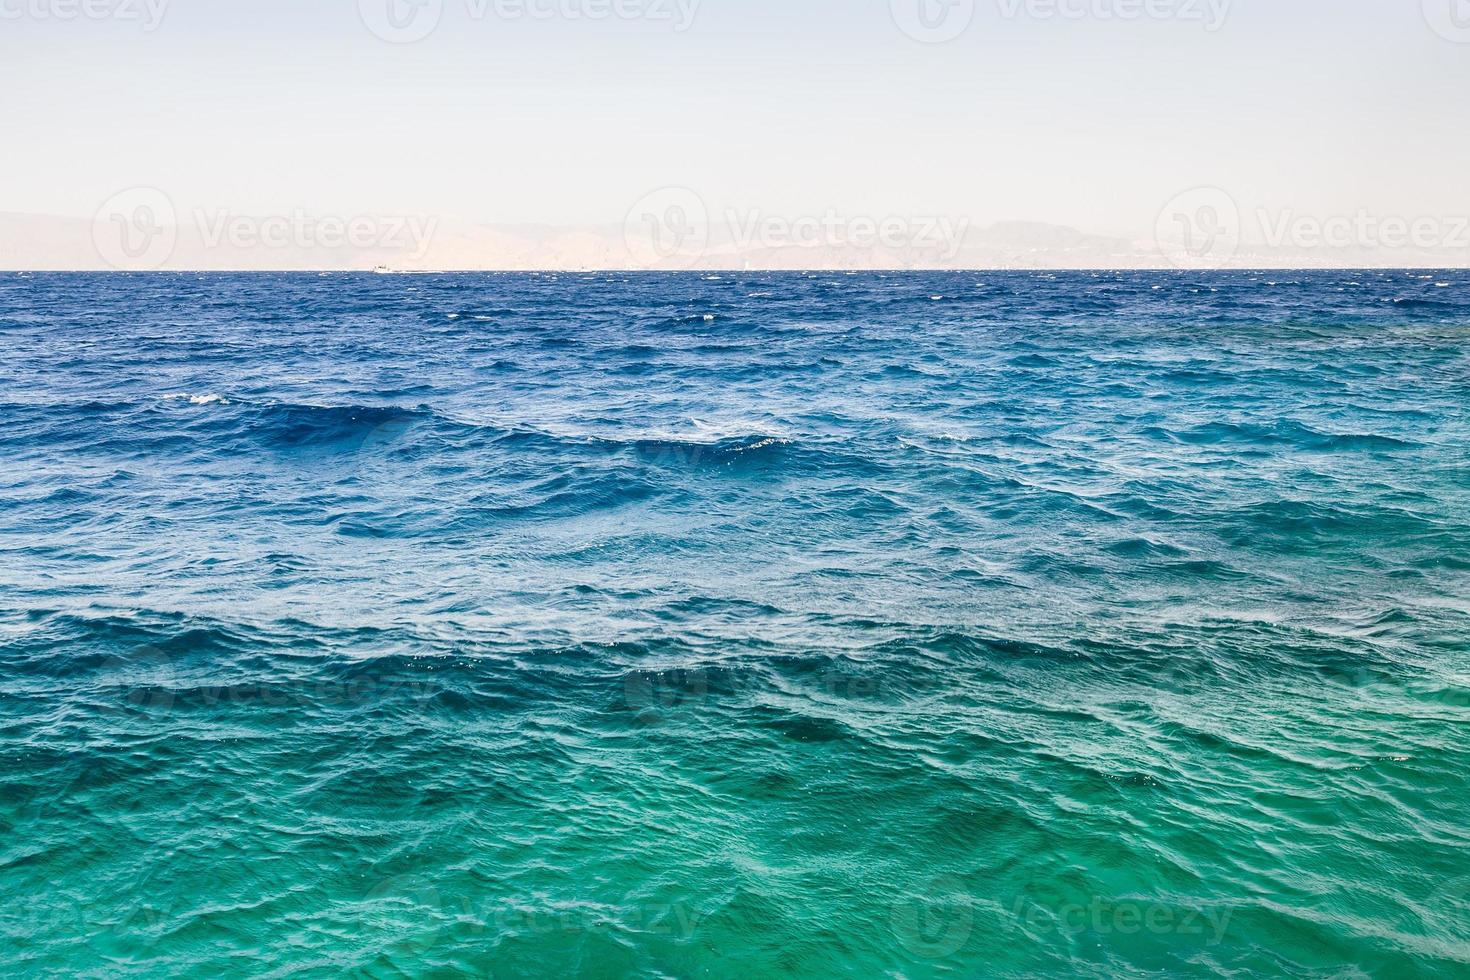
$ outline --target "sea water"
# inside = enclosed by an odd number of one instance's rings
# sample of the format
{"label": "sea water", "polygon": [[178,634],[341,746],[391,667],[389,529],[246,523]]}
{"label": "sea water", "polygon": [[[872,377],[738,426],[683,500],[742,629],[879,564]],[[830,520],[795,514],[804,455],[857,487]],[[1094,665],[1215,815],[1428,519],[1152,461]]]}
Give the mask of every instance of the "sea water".
{"label": "sea water", "polygon": [[445,275],[3,275],[0,289],[0,958],[8,975],[653,977],[1470,976],[1470,280],[1464,272],[904,273]]}

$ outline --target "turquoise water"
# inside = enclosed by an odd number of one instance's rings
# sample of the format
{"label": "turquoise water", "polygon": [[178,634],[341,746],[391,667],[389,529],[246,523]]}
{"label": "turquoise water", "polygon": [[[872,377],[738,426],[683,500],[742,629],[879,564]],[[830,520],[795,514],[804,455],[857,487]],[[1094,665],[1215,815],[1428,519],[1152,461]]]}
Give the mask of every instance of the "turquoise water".
{"label": "turquoise water", "polygon": [[0,462],[0,962],[20,976],[966,977],[1141,976],[1463,977],[1470,974],[1470,285],[1463,273],[1279,273],[306,276],[0,276]]}

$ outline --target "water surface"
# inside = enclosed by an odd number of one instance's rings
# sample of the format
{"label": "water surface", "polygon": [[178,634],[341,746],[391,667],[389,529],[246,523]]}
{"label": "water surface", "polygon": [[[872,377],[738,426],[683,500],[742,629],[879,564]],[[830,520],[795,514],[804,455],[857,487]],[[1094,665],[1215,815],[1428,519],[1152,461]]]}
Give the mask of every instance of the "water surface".
{"label": "water surface", "polygon": [[0,276],[0,956],[12,974],[597,977],[1466,976],[1470,964],[1470,286],[1463,273]]}

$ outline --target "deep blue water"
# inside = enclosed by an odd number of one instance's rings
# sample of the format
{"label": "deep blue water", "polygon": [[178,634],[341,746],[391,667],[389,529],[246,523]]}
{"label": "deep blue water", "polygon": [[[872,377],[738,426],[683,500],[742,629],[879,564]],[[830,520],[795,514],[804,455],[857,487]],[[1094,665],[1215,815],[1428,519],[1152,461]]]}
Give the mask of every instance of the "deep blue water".
{"label": "deep blue water", "polygon": [[1470,960],[1470,286],[1466,273],[984,273],[663,275],[0,275],[0,957],[18,973],[591,976],[1466,976]]}

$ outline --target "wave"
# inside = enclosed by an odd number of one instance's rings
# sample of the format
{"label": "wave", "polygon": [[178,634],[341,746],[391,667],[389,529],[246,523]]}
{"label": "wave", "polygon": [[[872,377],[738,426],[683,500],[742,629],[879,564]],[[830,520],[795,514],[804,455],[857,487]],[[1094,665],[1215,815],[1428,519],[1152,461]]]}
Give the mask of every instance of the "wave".
{"label": "wave", "polygon": [[1325,453],[1348,452],[1388,452],[1421,449],[1422,443],[1397,437],[1371,433],[1338,433],[1320,430],[1293,420],[1281,420],[1269,424],[1237,422],[1211,422],[1184,429],[1169,429],[1155,426],[1144,429],[1142,435],[1175,443],[1199,446],[1233,445],[1247,447],[1294,446]]}
{"label": "wave", "polygon": [[[316,963],[366,974],[655,975],[929,975],[987,964],[997,975],[1297,975],[1348,962],[1383,975],[1459,975],[1467,731],[1466,297],[1459,273],[1249,272],[759,274],[700,275],[154,276],[1,278],[0,554],[0,935],[20,973],[67,974],[96,952],[116,968],[198,975]],[[1206,909],[1219,933],[1150,929]],[[1431,295],[1448,305],[1407,308],[1393,298]]]}
{"label": "wave", "polygon": [[1243,544],[1248,543],[1254,534],[1268,534],[1277,542],[1306,546],[1334,538],[1345,545],[1354,541],[1399,539],[1428,536],[1437,537],[1446,529],[1436,521],[1399,508],[1380,506],[1347,506],[1319,501],[1282,499],[1265,501],[1228,508],[1220,517],[1220,526],[1226,537]]}

